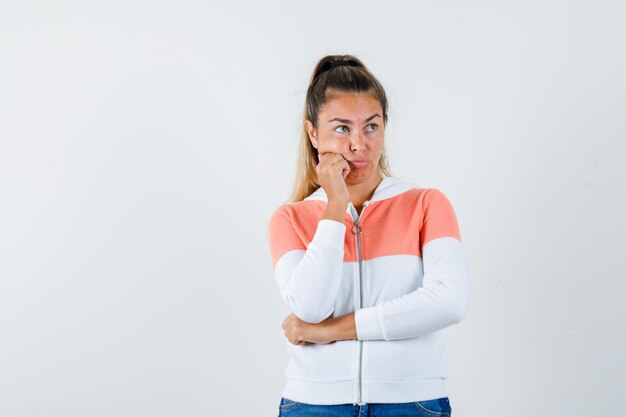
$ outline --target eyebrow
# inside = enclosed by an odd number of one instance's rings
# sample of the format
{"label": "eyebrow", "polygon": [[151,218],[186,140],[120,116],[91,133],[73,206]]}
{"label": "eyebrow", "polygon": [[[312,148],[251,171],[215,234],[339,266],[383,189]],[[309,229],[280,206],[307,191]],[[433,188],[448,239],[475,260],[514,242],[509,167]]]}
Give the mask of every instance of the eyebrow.
{"label": "eyebrow", "polygon": [[[348,124],[352,124],[352,121],[348,120],[349,119],[334,118],[330,120],[328,120],[329,124],[330,122],[337,121]],[[371,120],[376,117],[382,117],[377,113],[370,116],[366,119],[365,118],[365,122],[367,122]]]}

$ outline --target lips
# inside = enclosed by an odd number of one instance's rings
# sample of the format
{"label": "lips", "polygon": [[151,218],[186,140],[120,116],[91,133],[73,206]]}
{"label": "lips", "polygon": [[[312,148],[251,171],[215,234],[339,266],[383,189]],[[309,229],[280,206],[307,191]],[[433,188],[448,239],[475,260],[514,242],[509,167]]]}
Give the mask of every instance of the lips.
{"label": "lips", "polygon": [[369,160],[352,160],[354,161],[349,161],[350,164],[359,169],[362,168],[366,167],[369,163]]}

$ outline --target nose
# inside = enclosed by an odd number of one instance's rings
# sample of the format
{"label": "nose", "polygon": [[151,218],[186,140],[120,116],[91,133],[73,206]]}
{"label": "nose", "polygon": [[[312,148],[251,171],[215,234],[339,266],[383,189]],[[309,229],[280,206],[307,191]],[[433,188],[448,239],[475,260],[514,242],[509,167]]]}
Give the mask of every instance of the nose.
{"label": "nose", "polygon": [[362,133],[356,133],[355,135],[351,136],[351,139],[350,144],[351,150],[356,151],[360,150],[365,149],[365,142],[361,134]]}

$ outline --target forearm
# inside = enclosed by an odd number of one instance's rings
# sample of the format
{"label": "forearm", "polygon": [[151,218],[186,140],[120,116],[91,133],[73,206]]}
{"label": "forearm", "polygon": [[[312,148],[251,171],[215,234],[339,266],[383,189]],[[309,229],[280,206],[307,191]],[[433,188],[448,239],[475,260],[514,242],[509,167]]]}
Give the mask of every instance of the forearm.
{"label": "forearm", "polygon": [[287,252],[280,258],[275,267],[274,274],[283,299],[292,311],[301,319],[310,323],[318,323],[332,314],[332,309],[340,287],[343,270],[343,248],[346,225],[333,220],[323,219],[318,223],[318,227],[313,239],[305,251],[295,250]]}
{"label": "forearm", "polygon": [[333,220],[343,223],[346,213],[347,206],[347,202],[329,201],[325,210],[323,214],[322,219],[326,219]]}
{"label": "forearm", "polygon": [[345,219],[347,203],[329,202],[323,216],[318,222],[314,235],[308,243],[311,230],[301,226],[296,230],[292,221],[293,213],[289,204],[282,205],[271,217],[268,230],[273,263],[274,277],[282,298],[293,313],[305,322],[317,324],[332,315],[335,301],[338,296],[344,268],[344,250],[346,227]]}
{"label": "forearm", "polygon": [[450,237],[444,237],[433,240],[423,248],[424,270],[423,285],[410,293],[395,298],[384,300],[375,305],[355,310],[355,320],[359,340],[396,340],[423,336],[460,322],[467,312],[469,303],[469,275],[463,246],[460,240]]}
{"label": "forearm", "polygon": [[329,334],[329,338],[334,341],[339,340],[356,340],[357,338],[355,319],[355,313],[353,312],[342,316],[330,318],[323,322],[327,326],[327,330]]}

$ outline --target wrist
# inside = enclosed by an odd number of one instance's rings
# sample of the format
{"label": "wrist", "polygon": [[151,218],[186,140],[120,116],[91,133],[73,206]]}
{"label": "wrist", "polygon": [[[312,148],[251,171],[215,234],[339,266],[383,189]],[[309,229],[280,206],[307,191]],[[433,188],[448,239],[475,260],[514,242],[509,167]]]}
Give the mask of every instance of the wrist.
{"label": "wrist", "polygon": [[330,320],[328,324],[327,332],[327,336],[334,341],[339,340],[356,340],[357,338],[355,320],[355,313],[350,313],[339,317],[335,317]]}
{"label": "wrist", "polygon": [[336,201],[333,201],[328,203],[323,216],[324,219],[330,219],[338,221],[344,223],[346,211],[348,204],[346,201],[345,203]]}

